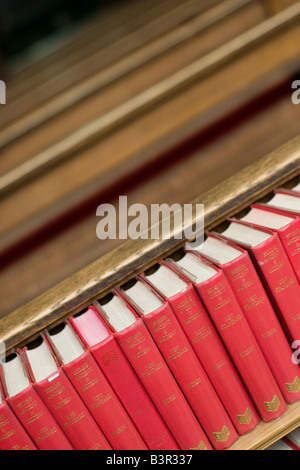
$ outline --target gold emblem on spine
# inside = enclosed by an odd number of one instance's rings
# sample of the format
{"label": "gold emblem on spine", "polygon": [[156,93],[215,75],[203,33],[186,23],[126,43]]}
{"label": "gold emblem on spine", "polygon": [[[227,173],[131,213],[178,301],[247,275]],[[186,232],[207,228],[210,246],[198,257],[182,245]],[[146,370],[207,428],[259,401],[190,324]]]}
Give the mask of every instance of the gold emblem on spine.
{"label": "gold emblem on spine", "polygon": [[287,390],[292,393],[296,393],[299,392],[300,388],[300,380],[298,376],[297,375],[292,383],[286,383]]}
{"label": "gold emblem on spine", "polygon": [[224,425],[221,432],[213,432],[213,435],[216,441],[219,442],[226,442],[228,439],[230,435],[230,431],[228,430],[227,426]]}
{"label": "gold emblem on spine", "polygon": [[207,447],[203,441],[200,441],[200,442],[197,447],[192,447],[188,450],[207,450]]}
{"label": "gold emblem on spine", "polygon": [[248,408],[247,408],[244,414],[238,414],[237,416],[237,420],[238,420],[240,424],[250,424],[251,421],[253,416],[251,410]]}
{"label": "gold emblem on spine", "polygon": [[280,406],[280,401],[277,395],[276,394],[270,402],[266,401],[264,403],[265,406],[268,411],[272,411],[274,412],[278,410]]}

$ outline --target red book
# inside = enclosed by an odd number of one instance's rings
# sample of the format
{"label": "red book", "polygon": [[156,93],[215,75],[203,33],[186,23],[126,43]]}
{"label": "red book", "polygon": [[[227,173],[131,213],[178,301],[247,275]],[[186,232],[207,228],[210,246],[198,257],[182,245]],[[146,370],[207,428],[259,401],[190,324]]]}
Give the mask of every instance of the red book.
{"label": "red book", "polygon": [[45,339],[43,339],[42,343],[38,346],[32,349],[26,348],[23,349],[24,362],[27,366],[36,390],[76,450],[110,450],[111,447],[70,382],[62,369],[58,365]]}
{"label": "red book", "polygon": [[54,335],[48,333],[47,337],[58,359],[63,370],[99,426],[108,441],[114,450],[147,450],[147,447],[123,407],[95,360],[89,351],[85,349],[74,331],[69,324],[66,323],[63,329]]}
{"label": "red book", "polygon": [[229,227],[222,233],[222,236],[234,242],[249,252],[256,269],[259,274],[275,310],[290,341],[297,341],[300,337],[300,286],[286,253],[283,247],[278,234],[266,229],[262,229],[240,220],[231,219]]}
{"label": "red book", "polygon": [[292,403],[300,399],[300,380],[299,367],[291,362],[291,348],[283,331],[269,299],[251,260],[248,252],[222,238],[219,234],[213,233],[208,233],[205,242],[198,248],[199,252],[210,260],[214,259],[214,263],[224,272],[231,287],[239,303],[257,341],[286,401]]}
{"label": "red book", "polygon": [[267,203],[268,206],[274,207],[295,215],[300,215],[300,192],[294,190],[290,190],[281,188],[274,191],[274,196]]}
{"label": "red book", "polygon": [[270,229],[277,232],[280,238],[282,244],[288,256],[290,262],[296,274],[298,280],[300,283],[300,217],[290,214],[278,209],[269,206],[265,204],[254,204],[246,216],[245,216],[240,219],[255,226]]}
{"label": "red book", "polygon": [[89,349],[103,373],[111,385],[150,450],[178,450],[179,448],[170,432],[144,388],[113,335],[108,329],[99,314],[99,309],[96,304],[90,307],[87,311],[70,319],[71,324],[83,342]]}
{"label": "red book", "polygon": [[26,431],[36,446],[40,450],[75,450],[37,392],[30,380],[19,355],[16,355],[13,360],[7,362],[2,364],[3,383],[6,395],[7,402]]}
{"label": "red book", "polygon": [[4,451],[13,450],[37,450],[37,448],[7,403],[5,399],[1,384],[0,385],[0,450]]}
{"label": "red book", "polygon": [[300,428],[298,428],[296,429],[287,435],[283,438],[283,441],[289,445],[295,450],[300,450]]}
{"label": "red book", "polygon": [[168,302],[164,300],[146,283],[142,277],[138,277],[135,284],[125,291],[118,291],[143,319],[155,342],[178,383],[187,400],[203,428],[211,443],[216,450],[223,450],[233,444],[238,436],[230,419],[187,338]]}
{"label": "red book", "polygon": [[133,311],[126,302],[115,294],[110,301],[101,307],[106,320],[113,330],[116,338],[129,361],[133,367],[181,449],[186,450],[212,450],[211,445],[184,396],[142,319]]}
{"label": "red book", "polygon": [[[147,278],[156,287],[164,298],[168,301],[188,339],[212,383],[230,417],[238,433],[242,435],[256,427],[260,420],[254,406],[231,361],[191,281],[187,279],[179,269],[180,265],[176,265],[169,261],[162,261],[157,273],[161,273],[163,279],[156,282],[152,276]],[[192,255],[187,254],[184,258],[188,258]],[[167,285],[164,280],[168,280]]]}
{"label": "red book", "polygon": [[286,411],[287,407],[279,388],[258,345],[256,340],[223,271],[205,260],[198,254],[193,254],[197,260],[197,265],[194,264],[192,274],[194,284],[206,309],[210,316],[240,376],[262,419],[267,422],[277,419]]}

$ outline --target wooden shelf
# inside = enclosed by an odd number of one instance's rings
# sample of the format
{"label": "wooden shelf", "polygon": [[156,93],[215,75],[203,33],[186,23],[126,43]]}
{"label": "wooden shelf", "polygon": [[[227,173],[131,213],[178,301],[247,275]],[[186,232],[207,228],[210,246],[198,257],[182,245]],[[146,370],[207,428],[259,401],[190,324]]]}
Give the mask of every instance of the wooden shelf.
{"label": "wooden shelf", "polygon": [[228,450],[263,450],[287,434],[291,432],[299,426],[300,426],[300,400],[294,404],[288,406],[287,412],[280,418],[270,423],[260,423],[255,430],[239,438],[238,441]]}

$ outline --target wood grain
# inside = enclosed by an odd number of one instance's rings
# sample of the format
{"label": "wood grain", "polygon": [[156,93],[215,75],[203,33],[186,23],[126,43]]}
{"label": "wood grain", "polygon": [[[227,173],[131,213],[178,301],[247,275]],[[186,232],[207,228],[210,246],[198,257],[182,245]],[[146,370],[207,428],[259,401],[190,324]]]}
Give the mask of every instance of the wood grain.
{"label": "wood grain", "polygon": [[[95,231],[97,222],[96,209],[101,202],[112,202],[118,209],[117,200],[119,194],[127,194],[129,204],[142,203],[148,207],[153,203],[186,203],[218,184],[228,177],[272,151],[287,140],[297,135],[300,109],[292,104],[289,94],[280,95],[277,87],[267,96],[258,96],[256,100],[250,100],[248,106],[239,109],[195,135],[193,141],[180,146],[180,136],[176,135],[172,145],[173,151],[169,151],[164,158],[160,157],[160,161],[165,160],[164,167],[156,166],[150,168],[147,175],[121,181],[115,190],[105,197],[99,193],[85,204],[77,205],[68,215],[63,217],[60,225],[56,224],[54,230],[48,232],[44,227],[30,239],[26,238],[19,232],[19,243],[10,237],[4,253],[0,257],[1,262],[0,283],[6,295],[0,297],[0,313],[4,316],[26,303],[120,244],[121,240],[106,240],[101,242],[97,239]],[[155,154],[159,150],[156,146],[153,150]],[[103,188],[104,184],[99,183],[98,188]]]}
{"label": "wood grain", "polygon": [[[1,341],[5,341],[8,350],[27,341],[45,328],[60,322],[69,315],[76,313],[87,307],[91,301],[95,300],[107,293],[114,287],[125,282],[138,273],[143,271],[183,245],[184,241],[171,238],[164,240],[130,240],[106,254],[96,261],[56,286],[43,295],[0,320]],[[299,135],[269,155],[261,159],[202,195],[192,202],[204,204],[206,229],[209,230],[248,205],[252,202],[264,196],[273,189],[298,174],[300,163],[300,137]],[[195,223],[192,218],[188,225]]]}
{"label": "wood grain", "polygon": [[[277,36],[264,42],[237,59],[229,62],[228,67],[220,67],[215,74],[211,74],[172,98],[133,122],[118,130],[118,133],[101,139],[99,143],[93,145],[65,164],[61,164],[36,180],[31,181],[30,187],[22,188],[0,202],[0,210],[3,215],[2,228],[2,235],[32,219],[33,223],[31,231],[36,223],[34,219],[39,213],[43,213],[42,222],[47,214],[52,218],[59,204],[67,203],[69,198],[76,197],[76,188],[82,188],[101,176],[109,179],[116,167],[126,172],[126,167],[132,169],[135,162],[139,165],[147,163],[140,160],[140,155],[148,147],[162,139],[167,139],[170,134],[187,125],[200,116],[203,120],[210,119],[212,110],[217,109],[223,113],[225,104],[234,101],[239,94],[267,75],[271,76],[281,67],[285,70],[291,70],[296,67],[300,44],[299,37],[300,31],[298,25]],[[74,140],[60,142],[39,156],[46,166],[53,158],[57,162],[63,159],[64,153],[69,154],[69,143],[73,149],[78,149],[87,144],[85,132],[77,132]],[[98,127],[96,133],[101,132],[110,125],[105,117],[97,121]],[[22,171],[19,166],[17,173],[8,184],[19,184]],[[36,167],[41,170],[39,163],[36,159],[28,173],[35,172]],[[139,98],[129,105],[134,107]],[[7,179],[2,183],[7,190]],[[93,132],[93,125],[91,124],[88,132]],[[232,79],[239,76],[238,83]],[[29,175],[25,168],[24,177]],[[19,207],[19,213],[13,209]],[[276,49],[276,56],[272,53]]]}

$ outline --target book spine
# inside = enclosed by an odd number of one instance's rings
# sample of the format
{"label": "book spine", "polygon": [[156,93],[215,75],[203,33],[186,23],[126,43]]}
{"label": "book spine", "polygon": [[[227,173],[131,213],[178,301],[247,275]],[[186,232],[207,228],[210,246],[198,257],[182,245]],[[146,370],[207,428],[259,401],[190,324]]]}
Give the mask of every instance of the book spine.
{"label": "book spine", "polygon": [[108,380],[136,427],[142,437],[150,450],[180,450],[172,435],[160,415],[132,367],[125,356],[116,339],[111,335],[109,338],[90,348],[90,350],[97,363]]}
{"label": "book spine", "polygon": [[246,319],[238,303],[226,278],[224,273],[220,270],[218,273],[208,280],[196,285],[197,290],[220,336],[256,407],[262,419],[266,422],[279,418],[286,411],[287,407],[279,388],[269,368]]}
{"label": "book spine", "polygon": [[29,387],[15,396],[7,399],[8,403],[19,420],[39,450],[75,450],[50,412],[33,386],[32,384]]}
{"label": "book spine", "polygon": [[199,361],[192,347],[168,303],[164,303],[163,306],[151,313],[142,317],[155,342],[178,383],[187,400],[199,421],[210,441],[213,447],[217,450],[223,450],[227,448],[235,442],[238,436],[236,431],[231,421],[220,400]]}
{"label": "book spine", "polygon": [[116,332],[116,337],[121,347],[137,374],[173,435],[179,446],[183,450],[212,450],[211,445],[168,367],[159,351],[142,319],[138,319],[134,324],[120,332]]}
{"label": "book spine", "polygon": [[37,448],[30,437],[16,417],[5,401],[0,406],[0,450],[4,451],[13,450],[37,450]]}
{"label": "book spine", "polygon": [[300,337],[300,285],[297,279],[277,233],[275,233],[271,238],[251,249],[251,252],[258,271],[270,296],[274,303],[275,309],[278,314],[289,340],[297,341]]}
{"label": "book spine", "polygon": [[292,362],[292,358],[291,349],[277,317],[248,253],[245,252],[235,260],[222,266],[224,272],[235,295],[252,330],[260,348],[276,380],[287,403],[292,403],[300,399],[300,380],[299,367]]}
{"label": "book spine", "polygon": [[67,376],[97,423],[104,433],[108,441],[114,450],[147,450],[146,446],[107,380],[88,350],[83,355],[62,367]]}
{"label": "book spine", "polygon": [[300,449],[300,444],[295,442],[295,441],[291,439],[287,436],[285,437],[283,437],[282,440],[284,442],[288,445],[294,450],[295,450],[299,451]]}
{"label": "book spine", "polygon": [[65,433],[68,438],[76,450],[111,450],[111,447],[84,404],[62,370],[58,369],[56,373],[44,380],[34,384],[36,389],[44,402]]}
{"label": "book spine", "polygon": [[286,252],[292,267],[293,268],[299,283],[300,283],[300,219],[299,217],[285,227],[277,231],[279,235],[283,246]]}
{"label": "book spine", "polygon": [[243,435],[256,427],[260,420],[255,408],[224,347],[193,285],[191,283],[180,295],[172,296],[168,300],[178,320],[194,349],[197,355],[230,417],[239,435]]}

